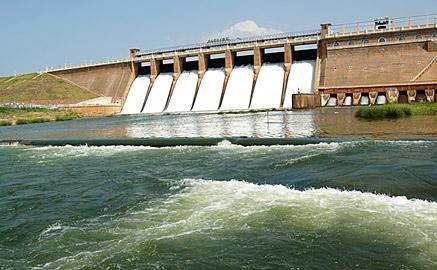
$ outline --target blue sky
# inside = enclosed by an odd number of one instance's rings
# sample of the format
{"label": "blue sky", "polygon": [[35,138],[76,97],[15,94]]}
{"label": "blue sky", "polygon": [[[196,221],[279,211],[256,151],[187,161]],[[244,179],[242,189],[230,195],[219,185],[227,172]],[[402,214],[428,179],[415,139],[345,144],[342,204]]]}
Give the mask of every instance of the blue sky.
{"label": "blue sky", "polygon": [[366,20],[384,16],[396,17],[437,13],[436,0],[419,0],[411,1],[399,0],[361,1],[339,0],[335,1],[247,0],[219,0],[213,1],[187,0],[179,1],[161,0],[149,1],[123,0],[5,0],[0,2],[0,76],[44,70],[46,66],[58,66],[66,64],[80,64],[89,61],[97,61],[127,57],[129,48],[136,47],[143,49],[161,47],[200,42],[209,37],[241,31],[249,33],[279,31],[296,31],[310,29],[317,29],[322,22],[343,23]]}

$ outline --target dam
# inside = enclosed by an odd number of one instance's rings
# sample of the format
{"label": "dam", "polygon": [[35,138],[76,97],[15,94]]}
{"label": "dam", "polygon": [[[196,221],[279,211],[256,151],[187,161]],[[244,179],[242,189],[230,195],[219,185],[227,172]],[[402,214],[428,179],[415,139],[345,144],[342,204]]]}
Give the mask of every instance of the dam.
{"label": "dam", "polygon": [[150,50],[130,49],[130,59],[107,63],[47,70],[52,74],[104,96],[110,96],[121,114],[202,112],[305,109],[328,106],[361,106],[391,103],[435,102],[437,85],[437,15],[399,18],[379,18],[371,21],[337,25],[326,23],[315,30],[246,38],[221,38],[198,44]]}

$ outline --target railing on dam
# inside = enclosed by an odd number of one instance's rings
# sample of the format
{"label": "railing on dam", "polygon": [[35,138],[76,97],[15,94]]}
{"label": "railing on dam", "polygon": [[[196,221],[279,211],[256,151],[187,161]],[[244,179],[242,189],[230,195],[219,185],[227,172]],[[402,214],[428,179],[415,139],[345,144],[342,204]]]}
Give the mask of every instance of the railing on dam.
{"label": "railing on dam", "polygon": [[216,49],[224,49],[229,46],[238,47],[255,46],[260,43],[265,44],[269,42],[273,44],[277,42],[282,43],[288,40],[301,40],[312,39],[316,40],[320,34],[320,30],[309,30],[307,31],[283,33],[242,38],[238,38],[226,39],[222,41],[218,42],[206,42],[180,46],[148,50],[139,52],[138,55],[140,57],[148,56],[148,55],[172,53],[180,51],[188,52],[197,52],[201,50]]}
{"label": "railing on dam", "polygon": [[419,29],[424,29],[432,27],[437,27],[437,14],[431,14],[429,15],[425,15],[405,17],[391,18],[387,17],[383,18],[379,18],[371,21],[365,21],[352,23],[338,24],[331,26],[331,30],[326,37],[337,37],[366,34],[388,32],[408,30]]}

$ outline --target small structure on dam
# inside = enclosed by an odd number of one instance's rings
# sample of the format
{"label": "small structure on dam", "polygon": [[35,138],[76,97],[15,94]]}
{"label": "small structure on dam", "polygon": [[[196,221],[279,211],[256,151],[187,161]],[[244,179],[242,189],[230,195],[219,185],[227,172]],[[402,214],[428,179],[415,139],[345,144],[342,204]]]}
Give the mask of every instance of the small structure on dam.
{"label": "small structure on dam", "polygon": [[340,25],[322,24],[320,29],[301,33],[288,33],[242,39],[225,38],[204,43],[178,47],[145,51],[131,48],[130,59],[115,62],[53,70],[49,72],[94,92],[111,97],[113,101],[122,104],[121,114],[176,112],[309,108],[320,106],[351,106],[406,102],[435,102],[437,85],[437,15],[403,18],[384,18],[366,22]]}

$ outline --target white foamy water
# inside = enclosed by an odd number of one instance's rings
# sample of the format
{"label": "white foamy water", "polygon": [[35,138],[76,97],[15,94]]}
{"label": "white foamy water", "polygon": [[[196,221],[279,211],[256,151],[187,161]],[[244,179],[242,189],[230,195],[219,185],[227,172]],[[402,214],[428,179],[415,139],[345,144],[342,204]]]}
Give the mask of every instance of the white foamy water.
{"label": "white foamy water", "polygon": [[307,94],[312,93],[312,87],[314,79],[314,75],[316,60],[307,60],[305,61],[297,61],[293,63],[290,72],[288,79],[284,104],[284,108],[292,108],[292,95],[300,93]]}
{"label": "white foamy water", "polygon": [[360,105],[369,105],[370,101],[369,97],[367,96],[362,96],[360,101]]}
{"label": "white foamy water", "polygon": [[169,93],[173,79],[173,73],[163,73],[158,75],[153,85],[145,106],[142,112],[145,113],[158,113],[163,111],[166,104]]}
{"label": "white foamy water", "polygon": [[376,104],[381,105],[385,104],[387,103],[387,99],[385,95],[378,95],[377,99]]}
{"label": "white foamy water", "polygon": [[283,63],[267,63],[262,65],[260,72],[257,79],[251,104],[249,109],[262,109],[279,108],[281,101],[282,91],[284,76],[284,72]]}
{"label": "white foamy water", "polygon": [[[329,188],[313,189],[302,191],[293,189],[280,185],[260,185],[236,180],[224,181],[217,181],[197,179],[189,179],[175,182],[170,189],[176,193],[168,198],[156,200],[153,204],[147,203],[138,210],[128,212],[123,216],[107,220],[106,216],[100,221],[95,219],[77,228],[71,227],[67,230],[81,239],[81,235],[94,235],[102,233],[109,239],[108,233],[116,240],[103,242],[93,250],[77,252],[45,264],[41,268],[69,268],[91,264],[96,261],[104,261],[118,253],[144,250],[144,244],[150,241],[172,241],[189,237],[193,235],[208,235],[213,239],[224,239],[252,231],[267,233],[273,231],[288,231],[301,232],[303,236],[309,233],[322,234],[339,232],[360,237],[370,237],[375,234],[382,235],[387,243],[398,247],[421,251],[416,258],[424,262],[432,261],[437,248],[437,203],[420,200],[411,200],[404,197],[393,197],[356,191],[343,191]],[[40,241],[55,241],[61,237],[58,232],[63,230],[62,226],[56,226],[55,230],[48,228]]]}
{"label": "white foamy water", "polygon": [[192,105],[194,98],[197,83],[198,79],[198,71],[184,71],[179,77],[177,81],[168,108],[165,110],[168,112],[186,112],[191,110]]}
{"label": "white foamy water", "polygon": [[249,108],[250,99],[252,88],[254,73],[252,64],[251,65],[243,66],[234,67],[230,76],[225,93],[222,105],[220,110],[243,110]]}
{"label": "white foamy water", "polygon": [[353,101],[352,102],[352,97],[350,96],[346,96],[343,104],[345,106],[351,106]]}
{"label": "white foamy water", "polygon": [[147,92],[150,82],[150,76],[138,76],[134,81],[130,89],[124,105],[122,110],[120,114],[134,114],[141,113],[141,111]]}
{"label": "white foamy water", "polygon": [[328,102],[326,106],[331,107],[333,107],[337,106],[337,98],[335,97],[331,97],[328,101]]}
{"label": "white foamy water", "polygon": [[224,68],[211,68],[213,69],[208,69],[203,78],[201,83],[193,109],[193,111],[213,111],[218,110],[219,105],[222,92],[225,75]]}

